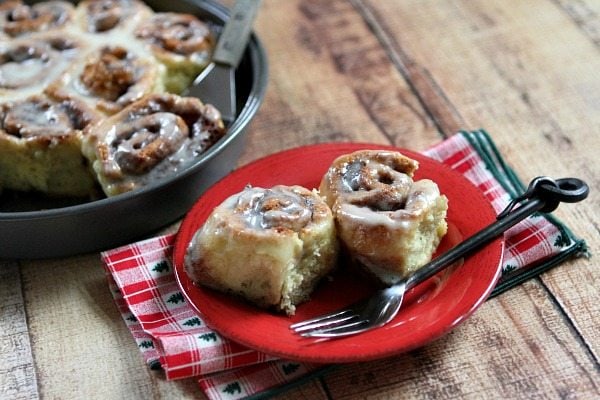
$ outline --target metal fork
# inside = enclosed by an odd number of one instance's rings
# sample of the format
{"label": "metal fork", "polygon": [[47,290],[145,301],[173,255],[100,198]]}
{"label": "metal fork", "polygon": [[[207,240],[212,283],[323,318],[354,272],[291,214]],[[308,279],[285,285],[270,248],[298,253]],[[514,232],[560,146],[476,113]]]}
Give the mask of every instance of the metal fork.
{"label": "metal fork", "polygon": [[511,227],[536,212],[548,213],[554,211],[561,202],[574,203],[586,199],[590,189],[585,182],[576,178],[565,178],[556,180],[546,177],[537,177],[531,181],[527,190],[520,196],[516,198],[497,216],[497,220],[422,267],[412,274],[389,287],[379,291],[371,297],[343,309],[290,325],[293,331],[305,337],[328,338],[343,337],[360,333],[383,326],[396,316],[401,306],[405,292],[494,239]]}

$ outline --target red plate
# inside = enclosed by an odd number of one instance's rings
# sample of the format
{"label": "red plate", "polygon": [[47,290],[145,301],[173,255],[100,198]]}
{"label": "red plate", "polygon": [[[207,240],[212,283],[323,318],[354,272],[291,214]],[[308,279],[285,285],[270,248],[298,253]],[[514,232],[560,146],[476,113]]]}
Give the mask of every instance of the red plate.
{"label": "red plate", "polygon": [[212,210],[226,198],[240,191],[247,185],[270,187],[276,184],[299,185],[309,188],[317,187],[328,167],[337,156],[361,149],[378,149],[397,150],[421,162],[415,178],[430,178],[437,182],[441,190],[449,199],[448,221],[449,231],[437,251],[443,251],[495,220],[495,212],[482,193],[463,176],[440,163],[412,151],[379,145],[355,143],[331,143],[307,146],[281,152],[256,161],[235,171],[209,189],[198,201],[183,220],[178,233],[173,256],[177,280],[185,296],[206,323],[224,336],[251,348],[284,358],[312,362],[351,362],[375,359],[393,355],[421,346],[443,335],[463,321],[486,299],[500,275],[503,240],[497,239],[460,264],[443,271],[407,293],[402,309],[394,320],[384,327],[358,335],[334,340],[318,340],[301,338],[289,330],[290,324],[349,304],[372,293],[375,289],[350,273],[338,273],[318,287],[310,301],[299,306],[295,316],[289,317],[262,310],[237,299],[193,284],[184,272],[183,263],[185,251],[195,231],[200,228]]}

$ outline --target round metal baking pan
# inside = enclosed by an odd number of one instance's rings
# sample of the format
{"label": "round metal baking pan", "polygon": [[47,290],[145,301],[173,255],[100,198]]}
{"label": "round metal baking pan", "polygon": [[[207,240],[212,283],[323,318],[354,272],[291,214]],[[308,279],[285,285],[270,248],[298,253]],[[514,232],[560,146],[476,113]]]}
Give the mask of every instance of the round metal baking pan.
{"label": "round metal baking pan", "polygon": [[[238,116],[229,127],[228,133],[192,165],[170,177],[141,189],[120,195],[85,203],[45,209],[44,204],[36,211],[0,211],[0,259],[34,259],[62,257],[104,250],[147,237],[181,218],[207,188],[234,169],[245,142],[247,128],[261,105],[267,85],[268,67],[266,54],[257,36],[252,34],[249,45],[236,72],[236,87],[238,103]],[[228,9],[212,1],[184,0],[175,2],[155,0],[147,0],[146,3],[156,11],[169,11],[191,13],[211,22],[218,29],[228,17]],[[48,207],[57,207],[54,203]]]}

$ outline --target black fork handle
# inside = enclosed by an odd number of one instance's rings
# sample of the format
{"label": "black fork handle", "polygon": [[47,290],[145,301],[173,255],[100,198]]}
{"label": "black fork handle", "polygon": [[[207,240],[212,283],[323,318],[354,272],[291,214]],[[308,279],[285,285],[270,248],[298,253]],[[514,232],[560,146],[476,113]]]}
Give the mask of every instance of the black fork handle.
{"label": "black fork handle", "polygon": [[[504,211],[499,214],[497,220],[425,265],[406,278],[406,289],[413,287],[434,275],[440,271],[498,237],[507,230],[532,214],[539,211],[547,213],[555,210],[561,202],[575,203],[586,198],[589,192],[588,184],[577,178],[566,178],[555,180],[545,177],[539,177],[532,180],[526,192],[511,202]],[[514,210],[517,203],[521,204]]]}

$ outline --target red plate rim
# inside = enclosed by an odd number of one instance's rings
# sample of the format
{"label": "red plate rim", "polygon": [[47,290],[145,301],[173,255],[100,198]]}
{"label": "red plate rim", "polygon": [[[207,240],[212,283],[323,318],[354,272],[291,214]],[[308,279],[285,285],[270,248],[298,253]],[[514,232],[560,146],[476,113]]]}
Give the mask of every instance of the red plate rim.
{"label": "red plate rim", "polygon": [[226,198],[242,190],[247,184],[266,187],[281,184],[315,187],[333,160],[340,155],[363,149],[376,149],[398,151],[419,161],[420,166],[415,175],[415,179],[430,178],[437,182],[441,190],[449,199],[448,221],[450,226],[449,233],[440,246],[448,248],[495,220],[495,211],[482,192],[462,175],[437,161],[415,152],[391,146],[368,143],[324,143],[299,147],[272,154],[243,166],[225,177],[206,191],[189,211],[181,223],[174,246],[173,261],[176,279],[186,299],[207,324],[223,336],[248,347],[271,355],[293,360],[309,362],[351,362],[371,360],[398,354],[422,346],[452,330],[472,314],[489,295],[500,276],[504,239],[498,238],[468,258],[461,264],[440,273],[409,292],[398,316],[385,327],[358,335],[336,340],[318,340],[302,338],[289,331],[289,324],[335,309],[370,293],[374,288],[347,274],[339,274],[316,289],[312,300],[299,306],[295,316],[289,317],[259,309],[240,300],[193,284],[187,276],[183,267],[184,254],[194,232],[201,226],[212,210]]}

